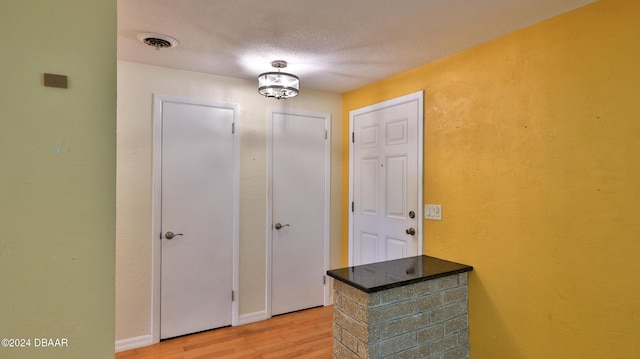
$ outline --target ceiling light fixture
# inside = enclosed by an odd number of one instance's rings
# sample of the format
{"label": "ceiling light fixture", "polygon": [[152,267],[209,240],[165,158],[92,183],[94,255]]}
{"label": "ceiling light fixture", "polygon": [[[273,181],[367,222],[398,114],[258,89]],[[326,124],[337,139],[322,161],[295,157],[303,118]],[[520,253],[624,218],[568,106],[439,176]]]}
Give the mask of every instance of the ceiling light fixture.
{"label": "ceiling light fixture", "polygon": [[282,60],[276,60],[271,63],[271,65],[279,70],[276,72],[269,72],[263,73],[258,76],[258,92],[267,97],[273,97],[277,99],[284,99],[297,96],[299,92],[299,78],[294,75],[280,71],[287,66],[287,62]]}

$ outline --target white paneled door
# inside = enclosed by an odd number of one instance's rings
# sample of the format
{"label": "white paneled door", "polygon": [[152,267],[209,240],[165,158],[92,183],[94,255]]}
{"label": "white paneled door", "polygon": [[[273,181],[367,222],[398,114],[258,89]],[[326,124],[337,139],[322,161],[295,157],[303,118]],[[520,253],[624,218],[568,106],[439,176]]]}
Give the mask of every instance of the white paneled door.
{"label": "white paneled door", "polygon": [[421,251],[421,182],[422,92],[420,92],[351,112],[352,139],[351,164],[351,204],[350,265],[358,265],[418,255]]}
{"label": "white paneled door", "polygon": [[279,112],[271,111],[269,118],[272,131],[270,147],[271,194],[270,198],[271,210],[271,316],[322,305],[324,301],[324,284],[326,247],[328,239],[329,147],[328,131],[329,116],[325,114]]}
{"label": "white paneled door", "polygon": [[234,118],[234,109],[211,105],[162,101],[161,205],[161,261],[160,338],[164,339],[214,328],[230,325],[232,320],[233,247],[234,229],[234,136],[232,129]]}

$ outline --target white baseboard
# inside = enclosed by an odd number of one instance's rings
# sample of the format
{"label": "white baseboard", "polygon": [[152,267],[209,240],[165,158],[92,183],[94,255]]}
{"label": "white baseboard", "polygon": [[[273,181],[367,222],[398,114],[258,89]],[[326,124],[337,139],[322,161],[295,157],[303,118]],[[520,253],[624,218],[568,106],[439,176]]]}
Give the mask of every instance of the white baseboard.
{"label": "white baseboard", "polygon": [[269,318],[266,311],[261,311],[257,312],[240,315],[238,321],[238,325],[248,324],[251,323],[260,321],[265,320]]}
{"label": "white baseboard", "polygon": [[151,334],[125,339],[119,340],[115,342],[115,352],[119,352],[151,345],[153,344],[152,335]]}
{"label": "white baseboard", "polygon": [[333,296],[330,296],[328,299],[327,304],[324,306],[330,306],[334,304],[333,300]]}

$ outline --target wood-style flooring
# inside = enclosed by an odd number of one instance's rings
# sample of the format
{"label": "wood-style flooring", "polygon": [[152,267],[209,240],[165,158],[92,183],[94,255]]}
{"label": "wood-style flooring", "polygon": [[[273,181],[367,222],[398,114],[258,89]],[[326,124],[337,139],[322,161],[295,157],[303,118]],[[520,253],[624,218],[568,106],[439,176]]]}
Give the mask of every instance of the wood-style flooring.
{"label": "wood-style flooring", "polygon": [[115,359],[203,359],[207,358],[224,359],[229,358],[242,359],[274,359],[278,358],[327,359],[332,358],[332,347],[333,343],[332,328],[332,320],[333,306],[315,308],[273,317],[267,320],[235,327],[227,327],[167,340],[151,346],[116,353]]}

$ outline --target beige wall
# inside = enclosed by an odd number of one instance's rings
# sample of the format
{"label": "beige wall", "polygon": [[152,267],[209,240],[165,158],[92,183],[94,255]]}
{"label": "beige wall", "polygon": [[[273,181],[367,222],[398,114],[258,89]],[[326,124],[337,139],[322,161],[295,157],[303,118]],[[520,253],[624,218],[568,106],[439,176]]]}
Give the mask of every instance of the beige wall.
{"label": "beige wall", "polygon": [[[116,113],[116,0],[77,1],[61,0],[3,0],[0,9],[0,30],[4,35],[0,58],[0,337],[30,339],[30,347],[16,348],[0,347],[0,358],[95,359],[112,359],[114,351],[114,288]],[[42,76],[46,72],[68,75],[68,89],[43,87]],[[57,348],[36,347],[35,338],[68,339],[68,346]]]}
{"label": "beige wall", "polygon": [[340,95],[302,89],[300,95],[293,99],[279,101],[262,97],[257,92],[256,82],[120,61],[118,65],[118,129],[117,196],[116,341],[150,334],[152,215],[151,189],[152,141],[152,97],[153,93],[240,104],[240,154],[241,158],[240,191],[240,263],[239,314],[243,315],[265,311],[266,225],[266,147],[267,111],[271,107],[330,113],[332,117],[331,263],[334,268],[340,264],[340,224],[341,168],[340,163],[342,126],[340,121],[341,99]]}

